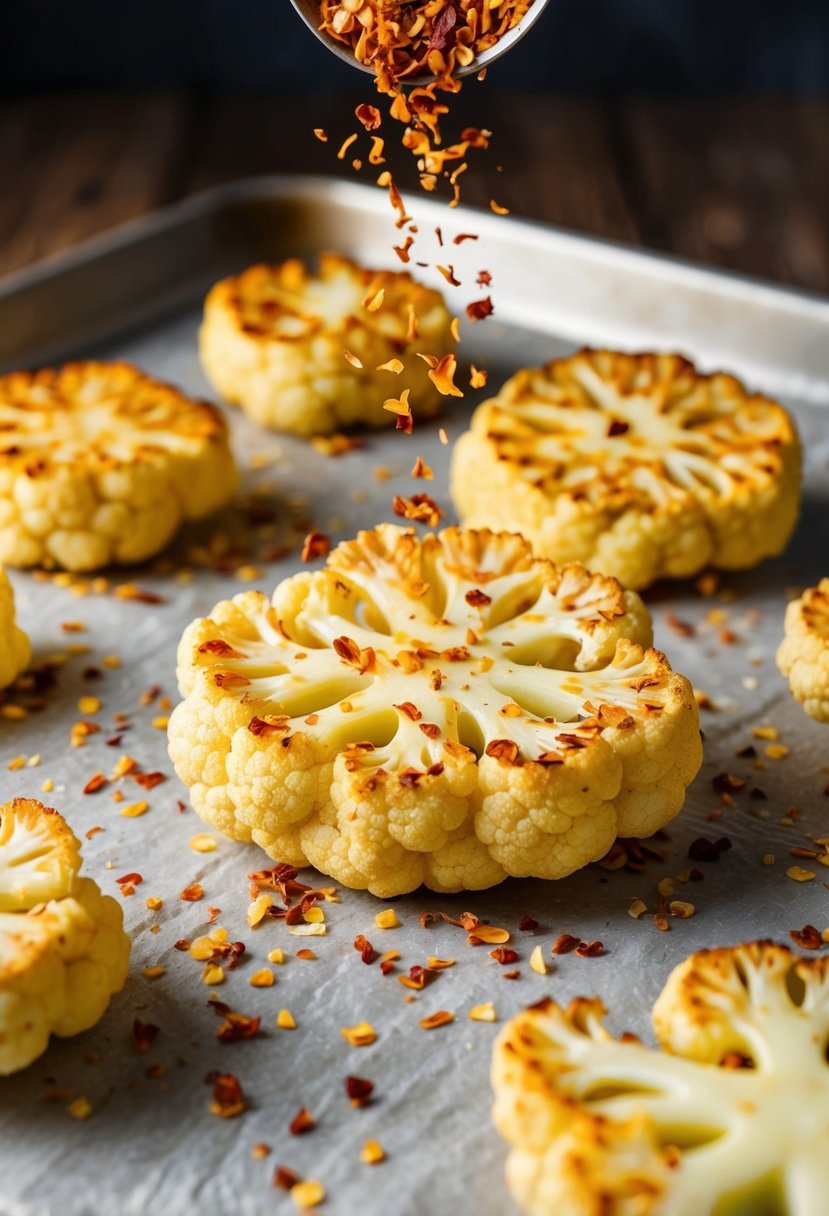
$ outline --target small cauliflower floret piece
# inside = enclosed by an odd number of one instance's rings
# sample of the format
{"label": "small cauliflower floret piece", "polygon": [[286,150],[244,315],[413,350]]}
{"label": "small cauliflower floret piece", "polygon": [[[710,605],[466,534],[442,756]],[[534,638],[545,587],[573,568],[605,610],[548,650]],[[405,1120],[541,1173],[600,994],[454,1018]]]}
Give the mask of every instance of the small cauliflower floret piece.
{"label": "small cauliflower floret piece", "polygon": [[513,1019],[498,1037],[493,1054],[494,1121],[511,1146],[507,1180],[519,1204],[533,1216],[702,1216],[773,1211],[808,1216],[824,1211],[829,1175],[825,1146],[829,1128],[829,958],[801,958],[787,948],[765,941],[695,953],[674,969],[653,1008],[653,1024],[662,1052],[647,1047],[630,1035],[615,1040],[603,1027],[604,1008],[599,1000],[578,998],[565,1009],[547,998]]}
{"label": "small cauliflower floret piece", "polygon": [[786,610],[784,629],[784,639],[777,652],[777,664],[783,674],[788,678],[792,694],[810,716],[818,721],[829,723],[829,578],[823,578],[817,587],[806,589],[800,598],[789,603]]}
{"label": "small cauliflower floret piece", "polygon": [[452,494],[463,523],[471,527],[515,528],[525,535],[537,553],[558,562],[579,560],[618,578],[625,586],[642,589],[662,577],[691,577],[708,565],[724,569],[746,569],[783,550],[797,521],[800,493],[800,446],[794,423],[782,406],[760,395],[750,395],[738,380],[727,374],[702,375],[682,356],[584,350],[536,369],[518,371],[493,399],[480,405],[453,452]]}
{"label": "small cauliflower floret piece", "polygon": [[94,880],[77,877],[81,862],[79,843],[59,813],[32,800],[17,799],[0,807],[0,1076],[23,1069],[46,1050],[51,1033],[67,1038],[89,1029],[103,1016],[112,995],[121,989],[127,976],[130,946],[119,905],[111,898],[102,894]]}
{"label": "small cauliflower floret piece", "polygon": [[[340,428],[358,426],[381,427],[395,423],[396,414],[383,408],[385,400],[399,398],[402,389],[408,389],[413,416],[424,419],[438,412],[441,394],[429,377],[429,364],[417,356],[418,351],[439,359],[455,350],[450,315],[439,293],[417,283],[407,272],[370,271],[337,254],[323,254],[316,275],[295,258],[278,265],[255,265],[239,276],[217,282],[207,297],[200,341],[202,364],[216,390],[264,426],[305,435],[326,435]],[[406,367],[400,376],[380,366],[394,360]]]}
{"label": "small cauliflower floret piece", "polygon": [[0,378],[0,563],[21,567],[40,566],[82,571],[142,561],[162,550],[183,522],[209,515],[230,500],[238,480],[225,421],[215,406],[193,400],[126,363],[82,362],[34,372],[16,372]]}
{"label": "small cauliflower floret piece", "polygon": [[6,688],[29,663],[31,656],[31,647],[28,637],[17,625],[15,611],[14,593],[10,581],[4,571],[0,567],[0,689]]}
{"label": "small cauliflower floret piece", "polygon": [[169,750],[178,775],[190,788],[193,805],[206,821],[234,838],[257,841],[273,858],[314,865],[345,885],[388,897],[425,885],[439,891],[488,888],[510,875],[559,878],[604,855],[617,834],[648,836],[677,813],[701,761],[697,708],[689,685],[651,645],[651,620],[640,598],[609,577],[536,559],[522,536],[450,529],[419,539],[413,530],[382,524],[333,550],[324,569],[283,581],[270,600],[258,592],[243,593],[187,628],[179,648],[178,677],[184,699],[169,720]]}

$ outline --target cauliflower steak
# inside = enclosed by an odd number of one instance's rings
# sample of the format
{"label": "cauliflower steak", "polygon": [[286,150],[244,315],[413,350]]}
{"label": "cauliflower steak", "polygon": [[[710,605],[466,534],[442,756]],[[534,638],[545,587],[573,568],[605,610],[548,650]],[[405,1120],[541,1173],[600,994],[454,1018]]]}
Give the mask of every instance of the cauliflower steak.
{"label": "cauliflower steak", "polygon": [[789,603],[786,610],[783,641],[777,651],[777,663],[781,671],[788,679],[793,695],[811,717],[822,722],[829,722],[829,578],[823,578],[816,587],[807,589],[801,597]]}
{"label": "cauliflower steak", "polygon": [[747,392],[738,380],[727,374],[702,375],[682,356],[583,350],[571,358],[556,359],[540,369],[520,371],[474,413],[470,430],[460,437],[453,454],[452,494],[463,523],[472,527],[513,528],[522,532],[539,554],[558,562],[582,561],[615,576],[627,587],[642,588],[662,577],[689,577],[709,565],[725,569],[749,568],[783,550],[793,530],[799,511],[800,447],[794,424],[780,404]]}
{"label": "cauliflower steak", "polygon": [[803,958],[775,943],[757,942],[734,947],[699,951],[675,968],[653,1009],[653,1024],[662,1052],[649,1049],[631,1035],[615,1040],[603,1026],[604,1008],[598,999],[575,999],[566,1009],[546,999],[514,1018],[499,1035],[493,1054],[494,1121],[512,1147],[507,1170],[509,1186],[521,1206],[533,1216],[722,1216],[773,1211],[795,1216],[812,1216],[824,1210],[829,1177],[825,1146],[829,1128],[829,1075],[826,1052],[829,1035],[829,958]]}
{"label": "cauliflower steak", "polygon": [[275,859],[312,864],[345,885],[388,897],[424,884],[438,891],[486,888],[510,875],[560,878],[606,853],[616,835],[648,836],[677,813],[702,760],[697,710],[689,684],[651,644],[651,621],[640,598],[605,576],[536,559],[521,536],[451,529],[419,539],[412,530],[384,524],[334,549],[324,569],[286,579],[269,599],[259,592],[243,593],[189,626],[180,644],[178,677],[183,699],[169,721],[169,754],[201,817],[230,836],[255,840]]}
{"label": "cauliflower steak", "polygon": [[17,626],[13,588],[5,572],[0,567],[0,689],[8,687],[28,664],[31,657],[31,646],[27,635]]}
{"label": "cauliflower steak", "polygon": [[94,880],[77,877],[81,862],[79,843],[62,817],[34,800],[17,799],[0,807],[0,1076],[23,1069],[46,1050],[50,1035],[73,1036],[92,1027],[104,1013],[112,995],[121,989],[127,976],[130,942],[123,930],[122,912],[115,900],[102,894]]}
{"label": "cauliflower steak", "polygon": [[39,565],[86,572],[114,563],[139,562],[163,549],[184,520],[203,518],[225,504],[235,491],[236,473],[223,417],[213,406],[189,399],[170,386],[152,379],[130,364],[85,362],[32,372],[16,372],[0,378],[0,563],[22,567]]}
{"label": "cauliflower steak", "polygon": [[407,362],[403,386],[409,390],[414,417],[423,419],[438,412],[441,394],[429,378],[429,364],[415,355],[422,350],[437,358],[455,350],[450,315],[438,291],[421,286],[407,272],[369,271],[336,254],[323,254],[316,275],[295,258],[278,265],[254,265],[239,276],[216,283],[207,298],[200,336],[201,359],[210,381],[226,400],[239,405],[261,425],[305,435],[327,434],[343,427],[393,425],[396,415],[383,409],[384,401],[399,394],[398,377],[383,365],[393,362],[399,372]]}

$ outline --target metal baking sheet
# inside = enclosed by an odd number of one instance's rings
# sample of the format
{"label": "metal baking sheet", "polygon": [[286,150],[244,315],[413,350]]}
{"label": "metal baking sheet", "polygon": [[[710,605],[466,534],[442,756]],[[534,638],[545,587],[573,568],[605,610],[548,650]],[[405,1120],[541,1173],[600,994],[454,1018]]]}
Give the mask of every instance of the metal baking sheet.
{"label": "metal baking sheet", "polygon": [[[46,800],[59,807],[81,837],[93,825],[105,828],[85,844],[86,870],[119,899],[115,877],[138,870],[145,881],[122,905],[134,944],[130,979],[99,1026],[79,1039],[58,1043],[22,1075],[0,1080],[0,1213],[4,1216],[141,1216],[151,1213],[251,1216],[294,1209],[290,1199],[269,1184],[276,1163],[325,1183],[327,1213],[379,1216],[462,1213],[496,1216],[513,1210],[503,1182],[504,1147],[490,1125],[489,1053],[497,1027],[467,1020],[470,1006],[492,999],[501,1021],[543,995],[601,994],[614,1029],[648,1033],[648,1011],[671,966],[694,948],[829,924],[828,870],[802,861],[817,877],[801,884],[787,878],[791,848],[827,832],[827,732],[796,707],[773,663],[787,594],[829,572],[829,305],[825,300],[703,270],[519,221],[446,208],[417,198],[421,257],[436,260],[432,227],[480,233],[480,241],[450,248],[458,277],[468,283],[482,266],[493,272],[496,315],[463,335],[463,355],[489,367],[492,387],[514,370],[584,343],[680,348],[703,363],[738,370],[754,388],[780,393],[797,417],[807,452],[802,521],[785,556],[746,574],[724,577],[718,597],[705,600],[687,583],[653,597],[657,642],[716,706],[703,714],[707,758],[685,808],[643,873],[589,868],[558,884],[513,880],[492,891],[449,898],[418,892],[394,901],[401,927],[384,933],[373,926],[382,903],[365,893],[342,891],[342,903],[326,906],[329,936],[300,943],[277,921],[253,932],[246,927],[247,873],[265,863],[263,853],[222,839],[213,855],[195,855],[187,844],[202,822],[176,804],[187,795],[170,772],[163,732],[151,725],[174,692],[174,654],[183,626],[241,587],[236,566],[254,564],[254,585],[267,590],[298,568],[297,541],[309,522],[338,539],[390,516],[391,495],[411,488],[408,470],[419,453],[435,468],[434,494],[447,506],[448,450],[433,425],[368,438],[364,449],[334,460],[289,437],[264,434],[232,411],[234,445],[244,472],[241,498],[259,502],[257,542],[249,559],[242,551],[251,518],[244,505],[186,533],[161,563],[111,575],[111,584],[131,580],[164,599],[156,605],[73,591],[15,572],[20,619],[31,635],[38,661],[80,642],[90,649],[65,661],[41,711],[22,722],[0,721],[0,797],[38,795],[45,777],[55,782]],[[216,277],[258,259],[336,248],[372,263],[397,264],[388,247],[397,235],[380,191],[332,182],[269,179],[220,190],[99,240],[0,284],[0,362],[9,367],[70,355],[127,358],[197,394],[210,395],[197,360],[195,340],[202,292]],[[264,1034],[252,1041],[219,1045],[200,966],[173,946],[204,931],[208,904],[222,908],[218,922],[249,950],[217,995],[240,1011],[262,1015]],[[656,908],[658,880],[687,871],[690,841],[726,835],[733,847],[696,882],[680,883],[676,895],[695,904],[697,916],[660,933],[649,914],[636,922],[626,914],[633,896]],[[95,770],[110,771],[122,751],[171,778],[147,795],[152,809],[137,820],[121,817],[110,790],[84,797],[83,785]],[[420,928],[420,912],[441,909],[455,915],[466,909],[513,931],[522,976],[507,983],[485,948],[471,949],[452,925]],[[458,960],[412,1001],[396,980],[362,964],[351,943],[361,931],[381,950],[397,948],[405,968],[433,954]],[[548,947],[561,931],[605,943],[602,958],[563,957],[544,978],[526,966],[533,945]],[[217,1068],[240,1076],[251,1110],[223,1122],[209,1114],[206,1075]],[[81,750],[68,745],[80,695],[101,697],[100,730]],[[247,979],[277,944],[290,955],[271,989],[253,989]],[[373,1079],[377,1099],[363,1111],[350,1108],[342,1084],[347,1073]],[[376,1044],[351,1049],[339,1030],[365,1018],[378,1029]],[[137,1055],[130,1030],[136,1016],[162,1028],[150,1053]],[[790,755],[770,761],[751,728],[772,723]],[[712,777],[727,770],[748,781],[729,807],[714,790]],[[372,1170],[357,1159],[366,1137],[381,1140],[389,1159]],[[302,1105],[312,1112],[318,1128],[304,1137],[290,1137],[287,1125]],[[440,1008],[454,1012],[455,1023],[427,1034],[417,1021]],[[465,427],[468,397],[442,417],[452,439]],[[81,1094],[94,1110],[85,1123],[70,1118],[65,1105]],[[668,611],[696,627],[695,637],[680,637],[665,624]],[[181,902],[178,892],[196,879],[205,887],[202,903]],[[263,561],[261,550],[287,541],[293,552],[281,561]],[[299,1027],[290,1033],[273,1027],[281,1007],[292,1010]],[[117,712],[130,718],[120,746],[108,746]],[[525,913],[541,922],[533,936],[516,932]],[[38,754],[40,765],[9,771],[9,761]],[[318,961],[297,961],[294,950],[310,943]],[[259,1141],[272,1147],[264,1162],[249,1155]],[[144,979],[142,967],[165,965],[161,979]],[[157,915],[145,908],[151,894],[166,901]],[[125,782],[127,800],[146,796],[137,785]],[[87,632],[67,635],[66,621],[82,622]],[[110,653],[122,660],[116,671],[102,665]],[[163,1078],[145,1074],[156,1063],[166,1066]],[[753,742],[758,758],[735,756]],[[215,570],[225,545],[227,573]],[[141,695],[159,686],[151,706]]]}

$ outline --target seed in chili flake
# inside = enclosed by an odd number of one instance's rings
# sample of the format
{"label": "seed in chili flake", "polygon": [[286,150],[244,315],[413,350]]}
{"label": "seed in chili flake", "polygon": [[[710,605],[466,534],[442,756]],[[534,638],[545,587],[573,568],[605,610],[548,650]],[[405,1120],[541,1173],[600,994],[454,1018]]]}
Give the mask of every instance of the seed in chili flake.
{"label": "seed in chili flake", "polygon": [[291,1189],[290,1194],[296,1206],[300,1211],[319,1206],[325,1200],[325,1189],[319,1181],[313,1180],[307,1180],[296,1183]]}
{"label": "seed in chili flake", "polygon": [[468,1016],[470,1020],[491,1023],[497,1021],[497,1015],[492,1002],[487,1002],[473,1006],[469,1011]]}
{"label": "seed in chili flake", "polygon": [[360,1161],[365,1164],[370,1165],[375,1165],[380,1163],[385,1160],[385,1153],[382,1147],[378,1141],[371,1139],[366,1140],[360,1153]]}
{"label": "seed in chili flake", "polygon": [[801,949],[814,950],[820,949],[823,944],[823,939],[821,934],[812,924],[805,924],[801,930],[792,930],[789,934],[791,938]]}
{"label": "seed in chili flake", "polygon": [[307,1108],[302,1107],[295,1116],[289,1125],[289,1130],[292,1135],[296,1136],[304,1134],[311,1131],[316,1127],[316,1123]]}
{"label": "seed in chili flake", "polygon": [[248,1106],[240,1082],[234,1074],[224,1073],[212,1074],[213,1092],[213,1098],[209,1105],[210,1112],[220,1118],[231,1118],[240,1115]]}
{"label": "seed in chili flake", "polygon": [[277,1028],[288,1030],[296,1029],[297,1024],[293,1016],[289,1010],[285,1009],[281,1009],[277,1015],[275,1022]]}
{"label": "seed in chili flake", "polygon": [[586,958],[597,957],[604,953],[604,947],[602,942],[597,940],[590,943],[581,942],[576,946],[575,951],[578,956]]}
{"label": "seed in chili flake", "polygon": [[366,1106],[369,1102],[374,1090],[374,1083],[367,1079],[356,1076],[350,1075],[345,1078],[345,1088],[347,1096],[352,1106],[359,1108]]}
{"label": "seed in chili flake", "polygon": [[351,1046],[357,1047],[361,1047],[369,1045],[375,1042],[378,1037],[374,1028],[370,1023],[364,1021],[358,1023],[352,1027],[345,1027],[341,1028],[341,1034]]}
{"label": "seed in chili flake", "polygon": [[426,1030],[432,1030],[448,1024],[454,1021],[454,1014],[445,1010],[439,1010],[433,1014],[421,1019],[419,1023],[422,1028]]}
{"label": "seed in chili flake", "polygon": [[160,1032],[160,1028],[152,1023],[146,1023],[136,1018],[133,1023],[133,1039],[136,1050],[142,1054],[148,1052]]}
{"label": "seed in chili flake", "polygon": [[575,950],[580,944],[579,938],[567,933],[559,935],[551,949],[551,954],[556,955],[566,954]]}

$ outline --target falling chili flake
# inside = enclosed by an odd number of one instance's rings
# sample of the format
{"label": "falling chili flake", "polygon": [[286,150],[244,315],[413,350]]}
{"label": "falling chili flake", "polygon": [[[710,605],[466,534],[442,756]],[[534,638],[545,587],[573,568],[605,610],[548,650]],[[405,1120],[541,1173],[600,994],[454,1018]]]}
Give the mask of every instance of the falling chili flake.
{"label": "falling chili flake", "polygon": [[313,561],[319,558],[327,556],[330,551],[331,545],[329,537],[318,531],[311,531],[304,539],[301,556],[301,560],[306,563]]}
{"label": "falling chili flake", "polygon": [[497,215],[509,215],[509,209],[499,204],[493,199],[491,199],[489,204],[492,211]]}
{"label": "falling chili flake", "polygon": [[382,121],[382,117],[378,108],[370,104],[362,103],[356,107],[355,114],[358,120],[368,132],[376,130],[380,127]]}
{"label": "falling chili flake", "polygon": [[383,409],[402,417],[406,417],[411,415],[411,408],[409,402],[410,389],[404,389],[399,399],[394,398],[390,398],[383,402]]}
{"label": "falling chili flake", "polygon": [[363,364],[360,358],[347,349],[343,349],[343,356],[355,369],[360,370],[363,368]]}
{"label": "falling chili flake", "polygon": [[486,370],[477,368],[473,363],[470,368],[470,387],[473,389],[479,389],[487,386],[488,374]]}
{"label": "falling chili flake", "polygon": [[392,509],[395,514],[408,520],[425,524],[431,527],[437,527],[443,515],[443,511],[428,494],[415,494],[410,499],[397,494],[392,501]]}
{"label": "falling chili flake", "polygon": [[345,157],[350,146],[355,142],[358,137],[356,133],[353,133],[344,140],[337,154],[337,158],[341,160],[345,159]]}
{"label": "falling chili flake", "polygon": [[454,267],[451,265],[444,266],[437,263],[436,268],[447,282],[452,286],[458,287],[461,286],[461,281],[457,279],[454,273]]}
{"label": "falling chili flake", "polygon": [[471,322],[477,322],[490,316],[494,313],[494,308],[491,297],[487,296],[479,300],[469,303],[466,308],[466,313]]}
{"label": "falling chili flake", "polygon": [[457,360],[454,354],[450,353],[442,357],[434,367],[428,371],[429,378],[442,395],[462,397],[463,393],[454,383],[454,378],[457,368]]}
{"label": "falling chili flake", "polygon": [[321,128],[314,128],[313,133],[319,141],[324,143],[328,141],[328,136],[325,131]]}

